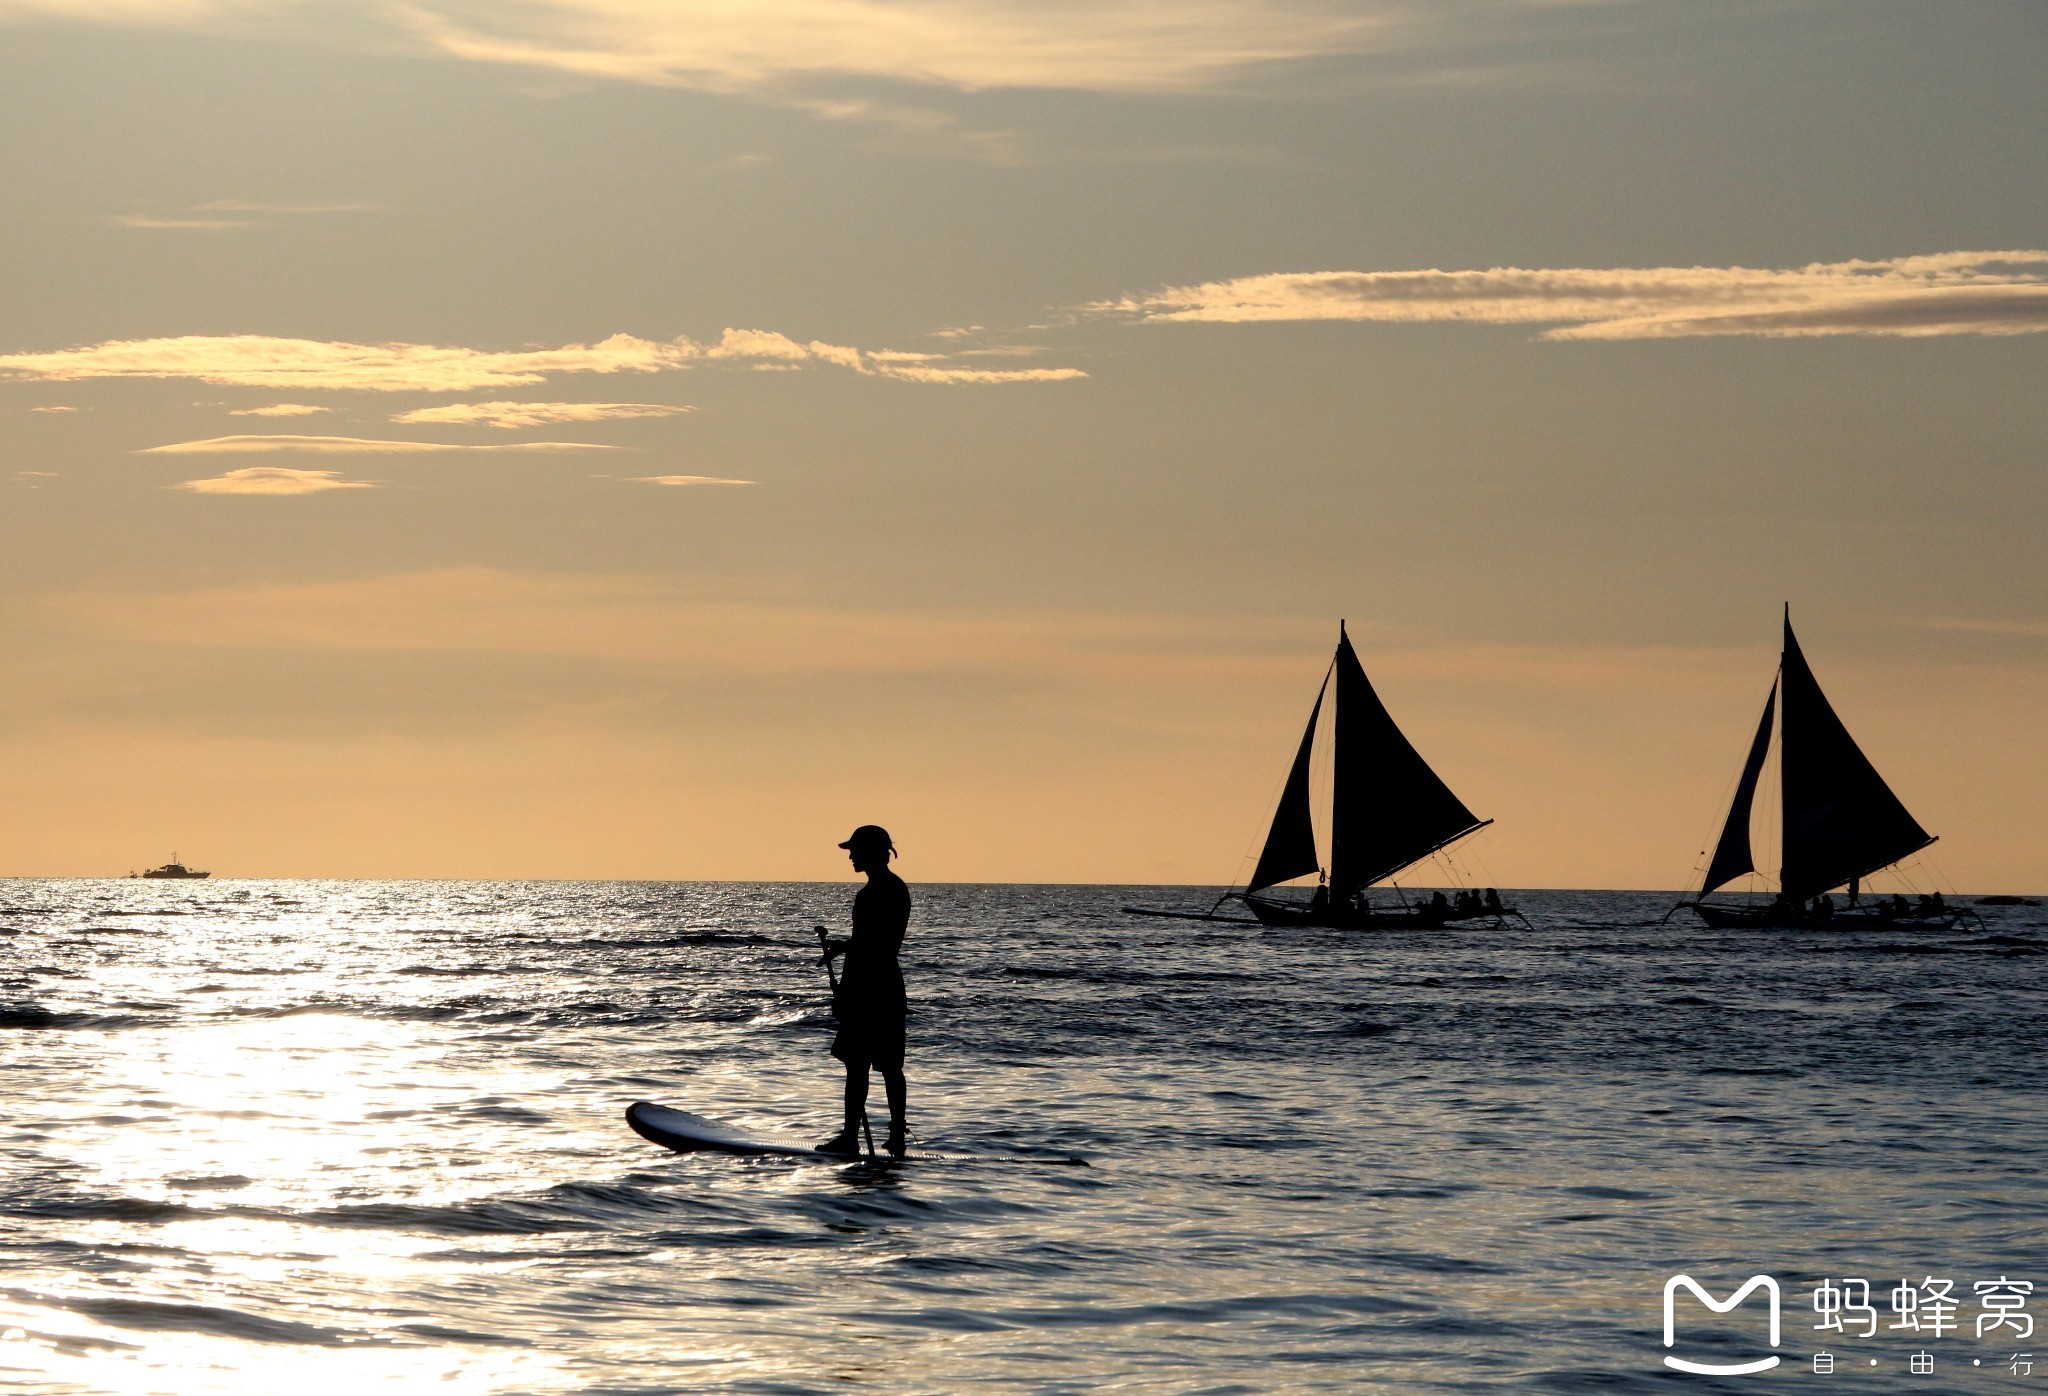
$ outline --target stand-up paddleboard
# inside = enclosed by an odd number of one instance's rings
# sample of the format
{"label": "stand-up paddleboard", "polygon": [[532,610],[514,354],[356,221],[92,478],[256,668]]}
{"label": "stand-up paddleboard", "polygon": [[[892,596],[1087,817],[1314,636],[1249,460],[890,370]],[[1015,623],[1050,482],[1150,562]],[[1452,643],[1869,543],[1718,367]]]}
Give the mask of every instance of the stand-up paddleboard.
{"label": "stand-up paddleboard", "polygon": [[[885,1153],[829,1153],[796,1144],[750,1136],[733,1127],[680,1110],[644,1101],[629,1106],[625,1113],[627,1123],[637,1134],[653,1143],[680,1153],[709,1152],[740,1156],[780,1157],[838,1164],[861,1163],[882,1165],[904,1162],[933,1162],[966,1163],[989,1161],[984,1156],[922,1152],[896,1156]],[[1027,1161],[1046,1165],[1087,1166],[1085,1158],[1022,1153],[1009,1159],[1012,1163]]]}
{"label": "stand-up paddleboard", "polygon": [[637,1134],[653,1143],[678,1152],[712,1152],[749,1156],[774,1156],[840,1163],[872,1159],[889,1160],[892,1156],[880,1155],[826,1153],[806,1146],[751,1137],[730,1126],[668,1107],[644,1101],[631,1105],[625,1112],[627,1123]]}

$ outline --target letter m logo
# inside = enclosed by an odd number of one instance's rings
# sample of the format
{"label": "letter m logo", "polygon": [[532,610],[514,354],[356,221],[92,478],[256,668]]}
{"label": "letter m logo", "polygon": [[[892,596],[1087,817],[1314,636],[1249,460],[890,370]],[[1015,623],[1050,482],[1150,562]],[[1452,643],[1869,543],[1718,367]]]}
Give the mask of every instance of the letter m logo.
{"label": "letter m logo", "polygon": [[[1768,1292],[1770,1303],[1769,1326],[1770,1346],[1774,1348],[1780,1345],[1780,1291],[1777,1282],[1769,1275],[1759,1274],[1749,1279],[1725,1301],[1719,1301],[1689,1275],[1674,1275],[1666,1282],[1663,1292],[1664,1344],[1668,1349],[1676,1343],[1675,1296],[1680,1287],[1689,1290],[1709,1311],[1728,1314],[1760,1287]],[[1728,1364],[1697,1363],[1666,1354],[1665,1366],[1684,1372],[1713,1375],[1734,1375],[1761,1372],[1778,1366],[1782,1359],[1775,1355],[1744,1363]]]}

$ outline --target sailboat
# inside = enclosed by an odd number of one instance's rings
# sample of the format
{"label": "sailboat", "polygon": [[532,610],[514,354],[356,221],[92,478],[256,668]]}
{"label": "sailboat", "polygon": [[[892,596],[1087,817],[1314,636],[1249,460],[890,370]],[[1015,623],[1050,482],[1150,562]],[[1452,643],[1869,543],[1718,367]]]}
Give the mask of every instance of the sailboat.
{"label": "sailboat", "polygon": [[[1240,902],[1257,924],[1345,929],[1438,928],[1454,921],[1496,919],[1511,913],[1490,888],[1486,898],[1467,891],[1454,901],[1439,893],[1412,903],[1395,888],[1395,900],[1374,905],[1367,890],[1493,822],[1477,818],[1422,759],[1395,723],[1371,685],[1340,621],[1340,639],[1312,708],[1255,869],[1244,889],[1225,894],[1208,913],[1179,913],[1127,907],[1126,912],[1208,920],[1245,920],[1217,914],[1228,901]],[[1334,710],[1328,729],[1332,752],[1331,800],[1328,818],[1330,865],[1325,872],[1318,855],[1311,792],[1311,769],[1320,720],[1334,680]],[[1272,889],[1315,873],[1320,884],[1306,901],[1279,895]]]}
{"label": "sailboat", "polygon": [[[1781,660],[1699,892],[1681,904],[1716,928],[1783,927],[1843,929],[1909,925],[1950,927],[1964,914],[1948,907],[1938,892],[1909,901],[1902,895],[1864,899],[1862,880],[1915,854],[1937,841],[1911,815],[1862,752],[1819,687],[1792,630],[1786,606]],[[1757,872],[1749,830],[1758,787],[1776,727],[1783,813],[1778,894],[1767,902],[1713,903],[1704,898],[1737,878]],[[1846,888],[1846,904],[1838,907],[1831,893]]]}

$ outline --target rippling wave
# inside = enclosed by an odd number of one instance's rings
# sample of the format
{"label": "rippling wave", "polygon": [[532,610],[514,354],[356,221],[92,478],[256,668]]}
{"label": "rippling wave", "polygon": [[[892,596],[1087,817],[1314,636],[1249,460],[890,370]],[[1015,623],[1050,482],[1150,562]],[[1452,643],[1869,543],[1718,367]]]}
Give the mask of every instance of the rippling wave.
{"label": "rippling wave", "polygon": [[[2048,1277],[2037,1171],[2045,1130],[2038,970],[2048,919],[2038,907],[1988,907],[1981,935],[1763,935],[1656,925],[1666,899],[1619,893],[1521,893],[1529,928],[1372,936],[1137,920],[1121,903],[1207,904],[1203,889],[922,887],[905,959],[912,990],[912,1125],[939,1159],[896,1166],[667,1155],[626,1131],[619,1112],[641,1097],[803,1140],[836,1126],[838,1079],[811,924],[842,921],[850,888],[819,885],[10,882],[0,886],[0,1043],[10,1088],[0,1218],[0,1388],[55,1392],[500,1392],[1405,1391],[1661,1389],[1661,1284],[1670,1273],[1785,1279],[1789,1359],[1814,1350],[1798,1287],[1826,1274]],[[1858,1390],[1917,1389],[1895,1341]],[[1945,1360],[1994,1355],[1969,1334],[1946,1339]],[[1940,1389],[1997,1389],[2000,1367]]]}

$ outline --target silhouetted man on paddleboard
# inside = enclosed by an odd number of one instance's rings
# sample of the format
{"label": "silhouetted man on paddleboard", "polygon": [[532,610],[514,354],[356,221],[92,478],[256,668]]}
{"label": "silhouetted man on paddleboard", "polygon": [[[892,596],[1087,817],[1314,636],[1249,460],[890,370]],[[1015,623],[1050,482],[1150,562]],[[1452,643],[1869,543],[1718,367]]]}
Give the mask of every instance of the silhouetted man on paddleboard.
{"label": "silhouetted man on paddleboard", "polygon": [[845,963],[834,990],[834,1012],[839,1026],[830,1051],[846,1064],[845,1111],[842,1132],[818,1146],[821,1152],[859,1154],[871,1066],[882,1074],[892,1119],[884,1148],[900,1157],[906,1150],[906,1084],[903,1072],[907,1000],[898,958],[912,903],[906,884],[888,866],[896,851],[889,833],[877,825],[862,825],[840,847],[847,850],[854,869],[868,877],[852,904],[850,939],[824,941],[825,964],[844,953]]}

